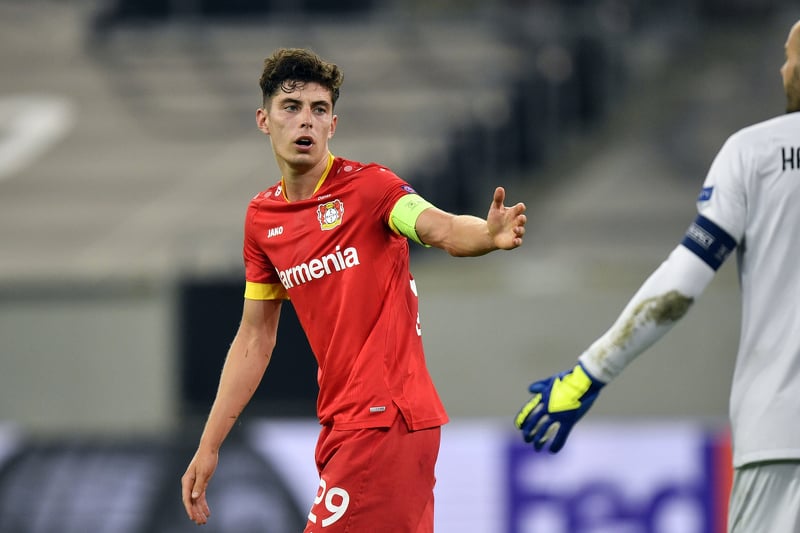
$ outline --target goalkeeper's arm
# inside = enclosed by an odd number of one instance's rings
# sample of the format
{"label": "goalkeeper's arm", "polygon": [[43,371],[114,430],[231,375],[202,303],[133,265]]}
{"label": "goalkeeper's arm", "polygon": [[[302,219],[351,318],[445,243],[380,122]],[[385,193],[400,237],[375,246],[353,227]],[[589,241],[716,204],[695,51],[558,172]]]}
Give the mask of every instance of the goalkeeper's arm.
{"label": "goalkeeper's arm", "polygon": [[674,326],[686,313],[693,303],[704,291],[727,256],[736,246],[734,239],[714,223],[700,215],[690,228],[682,242],[643,284],[626,306],[612,327],[579,356],[579,362],[574,368],[546,379],[533,382],[528,389],[533,396],[519,411],[514,421],[526,442],[531,442],[536,450],[542,450],[549,441],[549,452],[556,453],[562,448],[572,428],[589,409],[604,386],[618,375],[637,356],[643,352]]}
{"label": "goalkeeper's arm", "polygon": [[594,377],[607,383],[617,376],[628,363],[658,340],[683,317],[696,298],[700,296],[713,278],[716,272],[736,246],[738,242],[721,227],[700,213],[687,231],[681,243],[645,282],[630,301],[612,327],[580,356],[579,360]]}
{"label": "goalkeeper's arm", "polygon": [[683,245],[679,245],[659,267],[649,277],[631,299],[611,328],[580,355],[579,360],[594,377],[606,383],[610,382],[635,358],[668,332],[685,314],[694,302],[703,292],[715,275],[715,270]]}

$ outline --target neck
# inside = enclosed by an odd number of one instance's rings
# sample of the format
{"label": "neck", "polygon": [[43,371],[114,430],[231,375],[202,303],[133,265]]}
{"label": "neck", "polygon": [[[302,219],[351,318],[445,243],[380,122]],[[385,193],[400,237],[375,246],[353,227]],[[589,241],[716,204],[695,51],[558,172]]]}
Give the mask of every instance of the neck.
{"label": "neck", "polygon": [[319,182],[328,167],[328,163],[330,158],[330,154],[326,154],[318,163],[311,167],[302,169],[286,164],[278,164],[282,173],[282,177],[286,198],[290,201],[295,201],[304,200],[312,197]]}

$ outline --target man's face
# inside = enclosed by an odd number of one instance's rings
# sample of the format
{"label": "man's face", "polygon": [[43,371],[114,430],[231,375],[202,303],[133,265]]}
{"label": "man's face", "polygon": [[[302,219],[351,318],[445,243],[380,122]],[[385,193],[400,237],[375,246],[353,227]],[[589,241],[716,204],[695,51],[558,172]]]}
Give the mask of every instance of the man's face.
{"label": "man's face", "polygon": [[800,22],[797,22],[790,32],[785,46],[786,50],[786,60],[781,69],[781,73],[787,100],[787,112],[793,112],[800,111]]}
{"label": "man's face", "polygon": [[259,111],[258,122],[259,128],[270,136],[275,154],[279,164],[284,163],[301,170],[312,167],[329,154],[328,141],[334,134],[337,118],[333,113],[333,106],[330,91],[317,83],[310,82],[302,84],[297,84],[291,92],[280,90],[267,102],[268,108]]}

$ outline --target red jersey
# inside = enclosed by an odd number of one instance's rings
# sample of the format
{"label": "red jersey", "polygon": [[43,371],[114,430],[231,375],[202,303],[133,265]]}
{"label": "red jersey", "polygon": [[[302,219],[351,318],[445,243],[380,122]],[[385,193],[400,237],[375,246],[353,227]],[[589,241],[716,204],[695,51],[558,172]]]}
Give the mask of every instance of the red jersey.
{"label": "red jersey", "polygon": [[248,285],[263,288],[262,298],[290,298],[318,363],[318,385],[317,411],[321,423],[347,429],[391,426],[398,408],[413,431],[447,423],[447,416],[426,367],[420,329],[416,288],[409,270],[409,246],[406,238],[394,232],[389,225],[390,212],[399,198],[415,191],[406,183],[385,167],[332,158],[312,198],[293,202],[287,201],[280,183],[258,194],[249,205],[245,225],[244,258]]}

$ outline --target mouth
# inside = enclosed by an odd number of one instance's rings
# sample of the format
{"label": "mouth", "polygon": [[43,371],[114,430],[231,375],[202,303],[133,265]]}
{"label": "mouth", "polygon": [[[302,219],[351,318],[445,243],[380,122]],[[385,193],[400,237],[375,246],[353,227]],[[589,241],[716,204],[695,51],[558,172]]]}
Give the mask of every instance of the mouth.
{"label": "mouth", "polygon": [[310,148],[313,144],[313,139],[307,136],[303,136],[295,140],[295,146],[302,149],[306,149]]}

